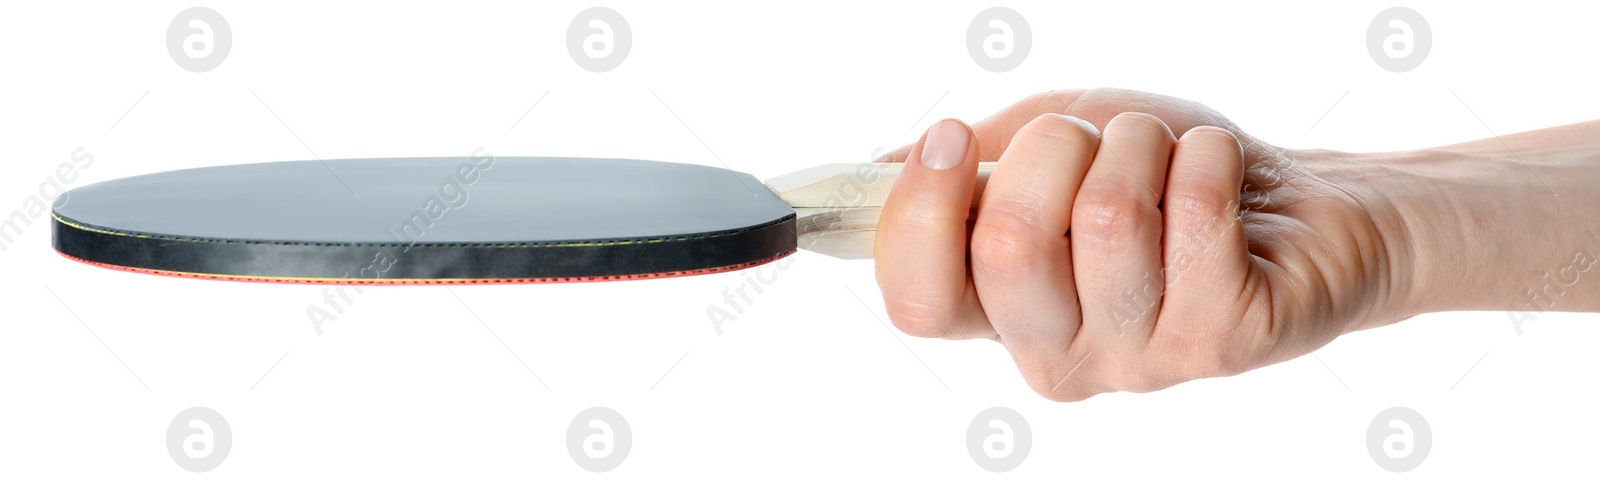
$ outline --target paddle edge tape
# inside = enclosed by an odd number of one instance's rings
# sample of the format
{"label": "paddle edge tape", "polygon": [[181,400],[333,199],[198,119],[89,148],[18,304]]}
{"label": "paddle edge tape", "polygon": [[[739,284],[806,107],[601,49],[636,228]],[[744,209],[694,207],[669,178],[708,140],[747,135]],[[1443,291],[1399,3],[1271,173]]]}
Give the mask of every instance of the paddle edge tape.
{"label": "paddle edge tape", "polygon": [[79,222],[52,212],[53,247],[64,257],[90,265],[132,272],[190,278],[276,283],[317,284],[465,284],[593,282],[698,275],[749,268],[780,259],[796,251],[795,217],[792,213],[777,220],[745,228],[691,235],[627,239],[606,239],[509,243],[347,243],[264,241],[177,237],[117,230]]}

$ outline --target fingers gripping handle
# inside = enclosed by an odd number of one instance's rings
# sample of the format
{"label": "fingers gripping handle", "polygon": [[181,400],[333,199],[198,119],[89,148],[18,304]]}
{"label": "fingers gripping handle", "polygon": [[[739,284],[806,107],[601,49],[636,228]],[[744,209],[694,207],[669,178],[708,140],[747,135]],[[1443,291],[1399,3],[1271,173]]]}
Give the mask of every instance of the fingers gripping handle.
{"label": "fingers gripping handle", "polygon": [[[869,259],[873,257],[874,240],[883,205],[903,168],[904,163],[864,163],[860,164],[825,164],[767,180],[767,186],[797,211],[796,229],[800,248],[843,259]],[[979,164],[973,199],[976,206],[995,162],[983,162]]]}

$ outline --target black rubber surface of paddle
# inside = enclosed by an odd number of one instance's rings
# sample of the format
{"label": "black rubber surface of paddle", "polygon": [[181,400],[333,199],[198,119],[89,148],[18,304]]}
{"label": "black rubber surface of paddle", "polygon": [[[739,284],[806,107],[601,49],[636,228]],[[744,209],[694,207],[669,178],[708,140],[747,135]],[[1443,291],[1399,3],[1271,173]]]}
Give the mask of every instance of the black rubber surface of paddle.
{"label": "black rubber surface of paddle", "polygon": [[54,247],[66,256],[115,267],[242,278],[373,281],[463,279],[496,280],[626,278],[719,269],[770,260],[795,250],[794,210],[750,175],[712,167],[640,160],[537,157],[482,157],[367,159],[282,162],[198,168],[119,179],[73,189],[54,211]]}

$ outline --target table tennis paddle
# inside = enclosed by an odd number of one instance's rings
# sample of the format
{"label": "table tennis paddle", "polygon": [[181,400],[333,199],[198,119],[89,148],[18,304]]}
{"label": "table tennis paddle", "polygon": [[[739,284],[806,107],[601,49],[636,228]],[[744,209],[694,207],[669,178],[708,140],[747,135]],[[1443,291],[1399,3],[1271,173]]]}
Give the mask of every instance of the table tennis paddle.
{"label": "table tennis paddle", "polygon": [[[67,258],[103,267],[143,273],[210,279],[287,283],[366,284],[434,284],[580,282],[694,275],[752,267],[779,259],[802,248],[842,258],[869,258],[881,207],[903,164],[825,164],[762,182],[747,174],[714,167],[643,160],[545,157],[495,157],[482,152],[472,157],[313,160],[204,167],[123,178],[73,189],[57,201],[53,213],[54,248]],[[993,164],[980,167],[980,190]]]}

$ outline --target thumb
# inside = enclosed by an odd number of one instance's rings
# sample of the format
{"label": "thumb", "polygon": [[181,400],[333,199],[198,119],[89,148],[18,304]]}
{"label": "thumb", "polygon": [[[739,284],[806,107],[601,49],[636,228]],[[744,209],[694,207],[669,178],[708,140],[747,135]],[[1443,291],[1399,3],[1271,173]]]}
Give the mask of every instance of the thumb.
{"label": "thumb", "polygon": [[895,324],[909,334],[925,337],[963,338],[992,337],[993,331],[983,313],[967,269],[968,223],[978,165],[978,146],[970,127],[957,120],[947,119],[937,123],[914,145],[884,205],[875,241],[877,278],[885,298],[886,308]]}

